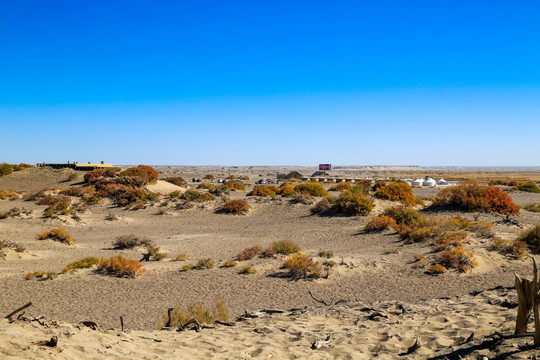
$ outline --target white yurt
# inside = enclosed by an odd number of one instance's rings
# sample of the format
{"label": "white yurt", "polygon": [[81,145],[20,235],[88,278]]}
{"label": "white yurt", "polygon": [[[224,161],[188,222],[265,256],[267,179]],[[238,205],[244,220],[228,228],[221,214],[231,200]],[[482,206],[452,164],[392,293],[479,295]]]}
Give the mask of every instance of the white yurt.
{"label": "white yurt", "polygon": [[435,186],[436,185],[436,181],[432,178],[430,177],[426,177],[426,180],[423,181],[422,186],[427,187]]}
{"label": "white yurt", "polygon": [[416,179],[412,181],[412,186],[422,186],[424,181],[422,178],[416,178]]}
{"label": "white yurt", "polygon": [[438,185],[442,185],[443,186],[448,185],[448,183],[445,179],[441,178],[442,179],[437,180],[436,184]]}

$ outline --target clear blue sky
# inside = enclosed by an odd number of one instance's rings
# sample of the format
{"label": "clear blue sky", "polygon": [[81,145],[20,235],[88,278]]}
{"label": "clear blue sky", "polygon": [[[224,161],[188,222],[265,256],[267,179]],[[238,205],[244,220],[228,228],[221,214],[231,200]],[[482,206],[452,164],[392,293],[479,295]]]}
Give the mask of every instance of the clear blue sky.
{"label": "clear blue sky", "polygon": [[540,166],[540,1],[464,1],[438,0],[416,1],[201,1],[11,1],[0,1],[0,162],[25,162],[104,161],[117,164],[240,165],[315,165],[319,163],[370,165],[488,165]]}

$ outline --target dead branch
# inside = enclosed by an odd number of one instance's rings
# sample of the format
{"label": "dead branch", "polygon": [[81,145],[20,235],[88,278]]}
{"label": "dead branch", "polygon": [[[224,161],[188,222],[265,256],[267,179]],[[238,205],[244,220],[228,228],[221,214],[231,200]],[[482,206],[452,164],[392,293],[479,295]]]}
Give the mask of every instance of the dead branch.
{"label": "dead branch", "polygon": [[31,306],[32,304],[32,302],[29,302],[23,306],[13,311],[9,314],[4,317],[10,320],[11,320],[11,317],[15,314]]}
{"label": "dead branch", "polygon": [[214,321],[215,324],[217,324],[231,327],[235,325],[236,323],[231,321],[229,322],[225,322],[218,320]]}
{"label": "dead branch", "polygon": [[410,347],[408,349],[406,353],[406,355],[408,355],[412,353],[417,350],[417,349],[421,347],[420,339],[419,335],[416,339],[415,343]]}
{"label": "dead branch", "polygon": [[92,321],[84,321],[80,322],[85,326],[88,327],[93,330],[99,330],[99,328],[98,324]]}
{"label": "dead branch", "polygon": [[310,291],[312,290],[308,290],[309,295],[316,301],[325,305],[326,306],[331,306],[333,304],[333,300],[329,303],[328,303],[325,301],[321,299],[319,299],[313,295],[314,294]]}
{"label": "dead branch", "polygon": [[311,348],[311,349],[315,350],[320,348],[323,345],[325,345],[329,343],[330,341],[330,335],[328,335],[325,340],[318,340],[312,343]]}

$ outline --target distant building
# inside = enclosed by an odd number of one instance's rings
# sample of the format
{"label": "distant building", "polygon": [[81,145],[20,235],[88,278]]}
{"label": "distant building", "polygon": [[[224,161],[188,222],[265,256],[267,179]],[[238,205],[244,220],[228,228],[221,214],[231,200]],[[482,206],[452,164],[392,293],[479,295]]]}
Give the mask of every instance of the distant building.
{"label": "distant building", "polygon": [[114,166],[111,164],[106,164],[102,161],[98,164],[94,163],[80,164],[77,162],[72,163],[68,161],[67,163],[47,163],[45,162],[36,164],[37,167],[51,167],[55,169],[69,168],[80,171],[91,171],[96,169],[105,168],[110,168]]}

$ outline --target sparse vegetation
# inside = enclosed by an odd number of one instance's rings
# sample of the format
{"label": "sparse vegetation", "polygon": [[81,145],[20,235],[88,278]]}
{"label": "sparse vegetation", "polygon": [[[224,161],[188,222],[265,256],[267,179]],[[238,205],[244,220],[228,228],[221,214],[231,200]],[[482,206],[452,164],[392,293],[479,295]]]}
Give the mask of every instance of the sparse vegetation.
{"label": "sparse vegetation", "polygon": [[225,191],[245,191],[246,189],[245,185],[242,183],[238,181],[234,181],[230,180],[232,181],[227,181],[219,186],[218,188]]}
{"label": "sparse vegetation", "polygon": [[293,184],[287,183],[285,183],[281,185],[277,193],[283,197],[293,197],[297,195],[297,193]]}
{"label": "sparse vegetation", "polygon": [[[172,320],[170,325],[173,327],[178,327],[182,326],[190,320],[195,319],[201,324],[213,324],[216,320],[225,322],[229,321],[229,314],[223,301],[217,301],[212,308],[208,308],[199,302],[195,302],[189,303],[186,307],[182,308],[178,306],[174,307],[172,314]],[[166,325],[168,318],[168,313],[163,313],[163,325]]]}
{"label": "sparse vegetation", "polygon": [[197,189],[203,189],[212,190],[217,188],[218,187],[214,184],[203,182],[197,186]]}
{"label": "sparse vegetation", "polygon": [[532,252],[536,254],[540,253],[540,224],[537,224],[536,226],[528,230],[523,231],[518,237],[517,240],[526,243],[531,251]]}
{"label": "sparse vegetation", "polygon": [[525,182],[527,183],[519,184],[517,187],[518,190],[525,192],[540,193],[540,188],[533,182]]}
{"label": "sparse vegetation", "polygon": [[141,275],[144,271],[143,265],[136,261],[119,255],[117,256],[113,256],[110,258],[102,258],[98,266],[98,270],[103,272],[114,276],[121,277],[135,278]]}
{"label": "sparse vegetation", "polygon": [[184,253],[180,253],[182,254],[178,254],[173,260],[174,261],[185,261],[189,259],[189,257]]}
{"label": "sparse vegetation", "polygon": [[179,176],[174,176],[176,177],[168,177],[164,179],[166,181],[172,184],[182,187],[187,187],[188,184],[187,183],[183,178]]}
{"label": "sparse vegetation", "polygon": [[58,241],[71,245],[73,244],[73,238],[71,234],[66,230],[62,227],[58,227],[60,228],[54,228],[46,232],[37,235],[37,238],[40,240],[50,239]]}
{"label": "sparse vegetation", "polygon": [[289,240],[282,240],[278,241],[274,241],[272,245],[272,249],[277,253],[281,254],[288,255],[300,252],[301,250],[300,246],[297,244]]}
{"label": "sparse vegetation", "polygon": [[116,249],[128,249],[140,246],[148,247],[152,245],[152,242],[149,238],[141,237],[131,234],[127,235],[121,235],[116,238],[112,246]]}
{"label": "sparse vegetation", "polygon": [[141,261],[149,261],[153,258],[156,261],[160,261],[164,259],[167,255],[168,254],[162,253],[160,252],[160,248],[156,246],[148,246],[146,250],[148,251],[143,255],[143,257]]}
{"label": "sparse vegetation", "polygon": [[246,195],[249,196],[256,196],[265,197],[269,196],[271,197],[275,197],[277,192],[278,192],[278,188],[274,185],[255,185],[253,189]]}
{"label": "sparse vegetation", "polygon": [[221,266],[225,268],[234,267],[238,265],[238,263],[236,261],[228,260],[226,261],[225,261],[223,265]]}
{"label": "sparse vegetation", "polygon": [[250,208],[250,206],[246,201],[241,199],[236,199],[238,200],[233,200],[225,202],[222,206],[223,213],[224,212],[230,214],[244,214],[248,212]]}
{"label": "sparse vegetation", "polygon": [[215,201],[216,197],[212,194],[208,192],[197,191],[197,190],[192,189],[188,189],[182,194],[182,198],[188,201],[197,202],[202,202]]}
{"label": "sparse vegetation", "polygon": [[249,260],[257,256],[261,253],[262,249],[260,245],[256,245],[251,247],[243,249],[238,255],[237,253],[237,259],[240,261]]}
{"label": "sparse vegetation", "polygon": [[29,215],[33,212],[23,208],[21,209],[17,207],[14,207],[9,210],[4,212],[0,212],[0,219],[14,218],[15,217],[23,215]]}
{"label": "sparse vegetation", "polygon": [[413,267],[416,268],[424,268],[429,264],[427,260],[422,254],[415,254],[414,256],[414,260]]}
{"label": "sparse vegetation", "polygon": [[244,274],[246,275],[251,274],[255,274],[257,272],[255,268],[250,265],[248,265],[243,267],[239,270],[239,274]]}
{"label": "sparse vegetation", "polygon": [[298,203],[302,204],[309,205],[313,204],[315,202],[315,198],[311,195],[307,193],[302,193],[293,197],[292,202],[294,203]]}
{"label": "sparse vegetation", "polygon": [[540,212],[540,204],[536,203],[531,203],[533,204],[528,204],[523,208],[526,209],[527,211],[536,212]]}
{"label": "sparse vegetation", "polygon": [[520,240],[516,240],[512,241],[503,239],[504,238],[495,237],[492,241],[492,248],[502,254],[507,255],[513,258],[518,259],[522,259],[528,257],[528,246],[526,242]]}
{"label": "sparse vegetation", "polygon": [[25,248],[21,245],[15,242],[4,240],[0,240],[0,254],[3,254],[3,250],[6,249],[12,249],[15,251],[20,253],[25,251]]}
{"label": "sparse vegetation", "polygon": [[66,265],[62,271],[62,273],[66,273],[72,271],[76,271],[77,269],[90,268],[94,266],[95,265],[99,264],[100,260],[96,257],[85,257],[85,258],[70,263],[70,264]]}
{"label": "sparse vegetation", "polygon": [[20,197],[18,193],[17,192],[13,190],[9,190],[5,191],[6,190],[0,190],[0,200],[6,200],[4,199],[14,200],[19,198]]}
{"label": "sparse vegetation", "polygon": [[334,252],[330,250],[322,250],[318,252],[318,256],[322,258],[327,258],[329,259],[334,257]]}
{"label": "sparse vegetation", "polygon": [[210,269],[217,267],[215,261],[209,258],[205,258],[198,261],[192,268],[197,270]]}

